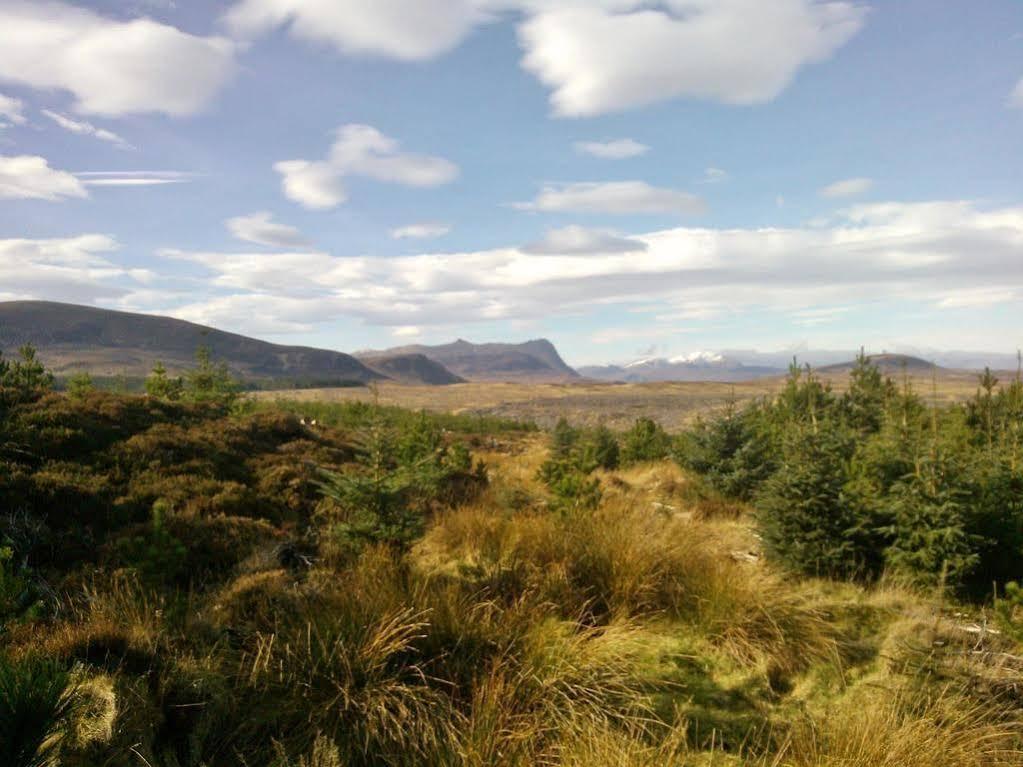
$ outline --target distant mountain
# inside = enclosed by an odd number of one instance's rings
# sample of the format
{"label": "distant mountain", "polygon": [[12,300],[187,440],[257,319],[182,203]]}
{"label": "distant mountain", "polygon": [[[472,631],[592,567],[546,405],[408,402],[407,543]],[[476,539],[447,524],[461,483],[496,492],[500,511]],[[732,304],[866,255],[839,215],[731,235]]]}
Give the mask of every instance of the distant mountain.
{"label": "distant mountain", "polygon": [[555,382],[577,379],[580,375],[565,363],[551,342],[545,339],[534,340],[519,344],[492,343],[476,344],[460,339],[453,343],[435,346],[417,345],[404,346],[381,351],[368,351],[355,354],[361,360],[366,361],[383,356],[415,354],[420,354],[441,365],[456,375],[468,380],[481,381]]}
{"label": "distant mountain", "polygon": [[364,356],[359,359],[366,366],[389,379],[400,383],[415,384],[444,385],[466,382],[464,378],[456,375],[442,365],[422,354],[414,353],[388,354],[378,356]]}
{"label": "distant mountain", "polygon": [[[868,355],[868,360],[886,374],[891,375],[904,371],[912,375],[917,375],[942,370],[939,366],[932,362],[910,355],[885,353],[885,354]],[[820,367],[817,371],[823,374],[844,373],[851,371],[856,364],[854,360]]]}
{"label": "distant mountain", "polygon": [[248,382],[269,384],[323,386],[379,380],[389,376],[371,368],[349,354],[307,347],[278,345],[172,318],[122,312],[90,307],[43,301],[0,302],[0,349],[8,354],[27,342],[36,347],[42,360],[60,376],[84,370],[95,376],[123,376],[135,378],[146,376],[157,361],[162,361],[172,373],[191,367],[197,346],[208,345],[215,360],[225,362],[235,375]]}
{"label": "distant mountain", "polygon": [[597,380],[635,382],[687,381],[741,382],[778,374],[784,371],[779,367],[746,364],[720,353],[710,352],[697,352],[691,354],[670,358],[647,358],[623,365],[591,366],[578,368],[581,376]]}

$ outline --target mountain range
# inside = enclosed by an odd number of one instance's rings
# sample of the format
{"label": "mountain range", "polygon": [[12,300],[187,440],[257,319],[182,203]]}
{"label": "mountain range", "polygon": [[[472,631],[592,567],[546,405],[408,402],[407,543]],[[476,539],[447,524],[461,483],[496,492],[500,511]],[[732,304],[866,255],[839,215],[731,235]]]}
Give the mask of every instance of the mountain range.
{"label": "mountain range", "polygon": [[383,351],[356,352],[356,357],[365,362],[369,362],[382,356],[420,354],[442,365],[457,376],[474,381],[504,381],[559,382],[578,379],[581,375],[566,364],[552,343],[545,339],[537,339],[518,344],[496,343],[476,344],[460,339],[452,343],[434,346],[418,345],[401,346]]}
{"label": "mountain range", "polygon": [[697,352],[691,354],[669,358],[645,358],[623,365],[585,366],[578,369],[579,374],[587,378],[606,381],[643,382],[672,381],[714,381],[735,382],[746,381],[782,373],[784,369],[779,367],[756,365],[747,365],[738,360],[717,352]]}
{"label": "mountain range", "polygon": [[355,355],[308,347],[275,344],[173,318],[46,301],[0,302],[0,351],[10,354],[25,343],[35,346],[41,360],[61,378],[84,370],[95,377],[145,378],[159,360],[173,374],[191,368],[197,347],[208,346],[214,359],[226,363],[234,375],[251,385],[264,387],[329,386],[360,384],[386,380],[408,384],[446,385],[472,380],[501,381],[550,381],[577,378],[578,374],[564,363],[554,346],[544,338],[520,344],[473,344],[463,340],[443,346],[410,346]]}
{"label": "mountain range", "polygon": [[[854,352],[799,349],[772,353],[742,350],[706,351],[671,357],[649,357],[622,364],[570,368],[550,341],[537,339],[521,343],[474,343],[461,339],[445,345],[410,345],[352,354],[303,346],[280,345],[172,318],[45,301],[0,302],[0,351],[10,354],[26,342],[36,347],[42,360],[62,378],[83,370],[96,377],[144,378],[159,360],[174,374],[192,366],[196,348],[208,345],[215,360],[226,362],[234,375],[254,387],[321,387],[391,381],[406,384],[448,385],[467,381],[545,383],[584,381],[632,382],[689,381],[741,382],[784,374],[794,358],[825,373],[847,373]],[[877,354],[872,357],[887,373],[978,370],[986,365],[1001,371],[1016,370],[1014,355],[959,352],[930,352],[917,354]]]}

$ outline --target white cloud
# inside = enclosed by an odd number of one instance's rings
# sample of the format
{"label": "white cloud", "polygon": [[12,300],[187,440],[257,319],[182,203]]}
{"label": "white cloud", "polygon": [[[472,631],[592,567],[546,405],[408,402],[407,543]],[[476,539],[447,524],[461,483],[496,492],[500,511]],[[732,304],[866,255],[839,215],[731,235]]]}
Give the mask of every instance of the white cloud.
{"label": "white cloud", "polygon": [[705,169],[703,179],[704,183],[719,183],[729,180],[729,174],[722,169],[714,167],[709,167]]}
{"label": "white cloud", "polygon": [[9,121],[14,124],[23,124],[27,121],[24,115],[24,103],[19,99],[5,95],[0,92],[0,118]]}
{"label": "white cloud", "polygon": [[275,163],[274,168],[282,177],[282,187],[286,197],[311,209],[329,209],[342,203],[348,198],[342,179],[347,176],[363,176],[379,181],[414,187],[432,187],[448,183],[458,176],[458,167],[444,158],[401,152],[399,143],[369,125],[351,124],[339,128],[326,160],[320,161],[292,160]]}
{"label": "white cloud", "polygon": [[77,112],[110,116],[134,113],[157,112],[175,116],[190,115],[203,108],[235,73],[235,45],[225,38],[196,36],[144,17],[123,21],[108,18],[83,8],[50,0],[6,0],[0,4],[0,80],[42,90],[64,90],[74,94]]}
{"label": "white cloud", "polygon": [[631,3],[635,10],[623,13],[577,3],[562,8],[554,5],[523,22],[518,33],[524,51],[523,66],[552,90],[551,103],[555,115],[566,117],[592,116],[681,97],[704,99],[730,104],[753,104],[771,101],[789,84],[804,65],[829,58],[858,32],[865,20],[866,8],[854,2],[801,0],[666,0],[663,11],[639,2]]}
{"label": "white cloud", "polygon": [[394,329],[392,332],[393,337],[404,338],[417,337],[421,335],[422,332],[420,327],[414,326],[403,326]]}
{"label": "white cloud", "polygon": [[849,179],[837,181],[825,187],[820,190],[820,196],[827,198],[842,198],[862,195],[871,189],[873,185],[873,181],[868,178],[851,178]]}
{"label": "white cloud", "polygon": [[133,149],[134,147],[120,136],[108,130],[99,128],[86,121],[75,120],[54,111],[43,109],[42,114],[67,131],[82,135],[88,135],[113,144],[122,149]]}
{"label": "white cloud", "polygon": [[393,239],[432,239],[444,236],[451,231],[451,227],[443,224],[429,223],[413,224],[393,229],[390,234]]}
{"label": "white cloud", "polygon": [[576,142],[574,146],[577,152],[604,159],[627,159],[642,155],[648,152],[651,147],[629,138],[605,142]]}
{"label": "white cloud", "polygon": [[177,171],[90,171],[75,174],[85,186],[112,187],[158,186],[170,184],[186,183],[194,177],[193,173]]}
{"label": "white cloud", "polygon": [[234,34],[245,37],[260,36],[280,27],[286,27],[292,36],[315,43],[326,43],[345,54],[371,54],[407,60],[427,59],[452,49],[483,18],[476,0],[297,0],[241,0],[225,14],[225,23]]}
{"label": "white cloud", "polygon": [[981,288],[950,291],[947,295],[941,297],[937,304],[941,308],[971,308],[992,306],[1016,300],[1019,294],[1018,290],[1001,287],[987,287]]}
{"label": "white cloud", "polygon": [[1021,79],[1016,86],[1010,95],[1009,100],[1009,104],[1011,107],[1023,109],[1023,79]]}
{"label": "white cloud", "polygon": [[705,206],[700,198],[680,190],[655,187],[641,181],[620,181],[616,182],[588,182],[545,186],[533,201],[514,204],[518,208],[531,211],[618,214],[673,214],[692,215],[704,212]]}
{"label": "white cloud", "polygon": [[639,252],[647,250],[647,244],[641,240],[624,237],[614,231],[603,229],[591,229],[579,226],[570,226],[565,228],[550,230],[543,240],[524,246],[522,252],[533,255],[585,255]]}
{"label": "white cloud", "polygon": [[144,273],[112,263],[105,255],[118,249],[118,243],[112,238],[98,234],[87,234],[76,237],[57,239],[0,239],[0,289],[6,299],[42,299],[86,303],[115,298],[126,293]]}
{"label": "white cloud", "polygon": [[81,181],[70,173],[50,167],[46,159],[38,156],[19,155],[21,156],[0,156],[0,199],[35,199],[51,201],[58,201],[71,197],[82,198],[87,197],[88,193]]}
{"label": "white cloud", "polygon": [[167,251],[165,257],[188,261],[207,272],[201,280],[209,294],[192,298],[187,316],[242,329],[257,313],[282,328],[308,327],[343,318],[355,318],[378,326],[427,328],[477,322],[550,318],[555,312],[580,314],[602,305],[651,306],[651,325],[704,321],[725,311],[731,316],[764,311],[784,312],[805,324],[824,322],[837,310],[880,301],[950,307],[1013,299],[1023,281],[1023,207],[982,209],[970,202],[862,204],[843,212],[827,227],[744,229],[675,228],[632,237],[646,244],[646,250],[592,254],[585,258],[564,254],[535,254],[519,248],[395,257],[338,257],[323,252],[233,253]]}
{"label": "white cloud", "polygon": [[304,238],[297,228],[273,221],[272,212],[262,211],[243,216],[230,218],[225,221],[225,226],[236,239],[270,247],[293,248],[303,248],[308,245],[308,241]]}

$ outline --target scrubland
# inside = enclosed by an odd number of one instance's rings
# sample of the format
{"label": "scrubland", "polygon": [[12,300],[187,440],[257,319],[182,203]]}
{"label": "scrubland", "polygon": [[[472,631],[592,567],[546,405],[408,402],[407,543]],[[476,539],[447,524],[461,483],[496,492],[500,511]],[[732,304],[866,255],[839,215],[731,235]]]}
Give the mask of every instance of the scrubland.
{"label": "scrubland", "polygon": [[[868,572],[860,551],[848,551],[849,568],[832,566],[826,524],[812,556],[773,537],[775,502],[790,490],[764,472],[750,436],[754,416],[731,412],[677,436],[643,420],[624,433],[559,425],[552,433],[500,419],[418,413],[366,403],[252,403],[229,397],[129,397],[78,389],[72,397],[55,394],[22,370],[0,397],[0,763],[7,765],[89,765],[337,767],[341,765],[518,765],[788,767],[967,767],[1023,765],[1023,657],[1020,603],[973,590],[971,574],[990,565],[983,545],[952,569],[945,555],[932,579],[926,566],[894,555]],[[778,396],[800,394],[797,420],[809,435],[825,429],[827,398],[800,378]],[[870,545],[893,546],[883,518]]]}

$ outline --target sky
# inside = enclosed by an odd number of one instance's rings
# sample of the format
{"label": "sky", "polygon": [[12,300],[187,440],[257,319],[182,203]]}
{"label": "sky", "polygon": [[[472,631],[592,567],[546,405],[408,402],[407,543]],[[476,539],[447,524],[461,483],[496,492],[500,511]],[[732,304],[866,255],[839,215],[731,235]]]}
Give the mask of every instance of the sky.
{"label": "sky", "polygon": [[1023,6],[1019,0],[771,0],[97,0],[79,3],[0,0],[0,300],[47,299],[173,316],[273,341],[352,351],[414,343],[551,339],[573,365],[725,349],[967,350],[1012,353],[1023,344]]}

